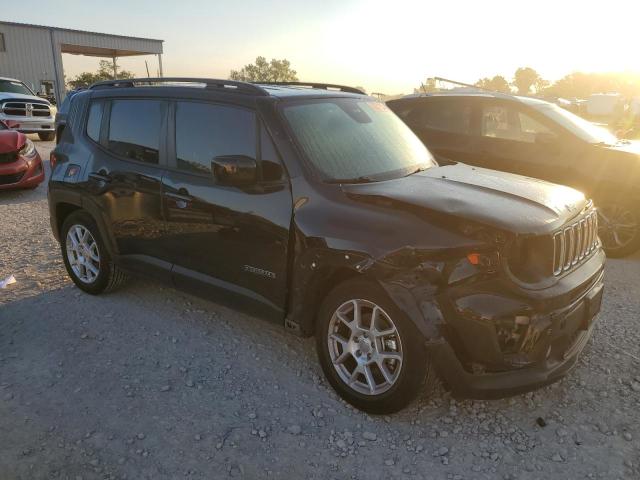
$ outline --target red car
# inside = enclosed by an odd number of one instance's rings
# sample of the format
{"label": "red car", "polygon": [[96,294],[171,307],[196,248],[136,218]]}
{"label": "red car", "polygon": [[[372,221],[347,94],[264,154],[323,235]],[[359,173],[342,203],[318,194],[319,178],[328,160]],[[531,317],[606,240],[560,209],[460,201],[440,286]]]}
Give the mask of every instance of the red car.
{"label": "red car", "polygon": [[11,129],[4,123],[0,121],[0,190],[9,189],[34,188],[44,181],[45,176],[41,158],[36,149],[32,141],[24,134]]}

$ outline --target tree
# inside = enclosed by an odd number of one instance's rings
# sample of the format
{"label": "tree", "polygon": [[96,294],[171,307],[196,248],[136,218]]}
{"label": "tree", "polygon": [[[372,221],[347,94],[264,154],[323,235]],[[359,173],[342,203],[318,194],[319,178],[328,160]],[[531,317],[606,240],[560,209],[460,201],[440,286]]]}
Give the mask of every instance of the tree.
{"label": "tree", "polygon": [[293,82],[298,81],[296,70],[291,69],[291,65],[289,61],[285,59],[279,60],[273,59],[268,63],[265,57],[259,56],[255,59],[255,64],[251,64],[245,65],[241,70],[231,70],[229,78],[232,80],[252,82]]}
{"label": "tree", "polygon": [[492,78],[483,78],[477,81],[475,84],[477,87],[493,91],[504,93],[511,93],[511,89],[507,80],[503,76],[497,75]]}
{"label": "tree", "polygon": [[540,94],[544,92],[549,88],[550,84],[550,82],[540,77],[538,77],[538,78],[534,84],[534,89],[535,87],[536,94]]}
{"label": "tree", "polygon": [[99,81],[115,79],[124,79],[133,78],[134,74],[132,72],[124,70],[119,70],[119,65],[115,64],[115,73],[114,70],[114,63],[106,60],[100,60],[97,72],[85,72],[81,73],[72,79],[67,81],[68,88],[73,89],[83,87],[87,87],[92,84]]}
{"label": "tree", "polygon": [[517,88],[518,94],[522,95],[526,95],[530,93],[531,89],[541,77],[535,70],[529,67],[521,67],[516,70],[514,77],[513,85]]}
{"label": "tree", "polygon": [[546,92],[552,95],[565,98],[586,98],[595,93],[603,93],[616,92],[621,94],[625,97],[634,97],[640,95],[640,75],[631,73],[591,73],[575,72],[565,76],[546,89]]}

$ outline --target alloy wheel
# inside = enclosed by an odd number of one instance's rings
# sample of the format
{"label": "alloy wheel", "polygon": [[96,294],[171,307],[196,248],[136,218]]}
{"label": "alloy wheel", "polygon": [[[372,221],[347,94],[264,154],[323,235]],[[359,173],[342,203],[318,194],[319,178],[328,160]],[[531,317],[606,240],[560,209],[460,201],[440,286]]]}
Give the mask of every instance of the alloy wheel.
{"label": "alloy wheel", "polygon": [[620,250],[626,247],[636,240],[637,236],[640,234],[637,215],[630,209],[624,206],[612,204],[614,205],[605,205],[598,208],[599,236],[605,249],[611,251]]}
{"label": "alloy wheel", "polygon": [[399,378],[403,362],[403,351],[400,336],[396,326],[388,314],[379,306],[372,302],[361,299],[353,299],[344,303],[336,309],[329,323],[327,342],[331,361],[341,381],[360,394],[373,396],[382,394],[391,388]]}
{"label": "alloy wheel", "polygon": [[95,282],[100,272],[100,255],[97,243],[91,233],[85,226],[76,224],[69,228],[66,238],[66,251],[69,264],[76,277],[84,283],[89,284]]}

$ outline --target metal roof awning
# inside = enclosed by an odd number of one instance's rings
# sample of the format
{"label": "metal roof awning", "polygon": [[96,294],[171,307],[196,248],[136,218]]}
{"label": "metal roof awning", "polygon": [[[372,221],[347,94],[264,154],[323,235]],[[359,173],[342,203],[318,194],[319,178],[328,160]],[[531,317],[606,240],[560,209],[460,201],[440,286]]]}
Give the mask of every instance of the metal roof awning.
{"label": "metal roof awning", "polygon": [[156,54],[156,52],[148,52],[140,50],[115,49],[84,45],[63,44],[60,45],[62,53],[99,57],[124,57],[128,56],[151,55]]}

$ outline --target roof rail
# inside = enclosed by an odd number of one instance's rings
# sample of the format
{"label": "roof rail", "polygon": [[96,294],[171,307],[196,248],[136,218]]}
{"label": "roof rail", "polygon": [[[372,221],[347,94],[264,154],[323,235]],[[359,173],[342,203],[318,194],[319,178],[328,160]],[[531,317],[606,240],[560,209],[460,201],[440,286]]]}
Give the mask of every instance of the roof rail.
{"label": "roof rail", "polygon": [[492,93],[496,95],[500,95],[509,96],[510,94],[497,91],[498,90],[491,89],[470,84],[440,77],[432,77],[436,82],[440,82],[451,83],[451,84],[487,92]]}
{"label": "roof rail", "polygon": [[154,78],[145,78],[123,79],[110,80],[97,82],[88,87],[91,89],[99,89],[115,87],[121,87],[128,88],[147,85],[168,83],[183,84],[204,84],[205,88],[212,89],[216,88],[261,96],[268,96],[269,94],[266,90],[252,83],[230,80],[203,78],[175,77],[158,77]]}
{"label": "roof rail", "polygon": [[343,92],[359,94],[366,95],[366,93],[361,90],[354,87],[346,86],[342,85],[322,83],[308,82],[302,82],[294,81],[292,82],[254,82],[257,84],[267,85],[294,86],[308,87],[312,88],[329,90],[329,89],[342,91]]}

